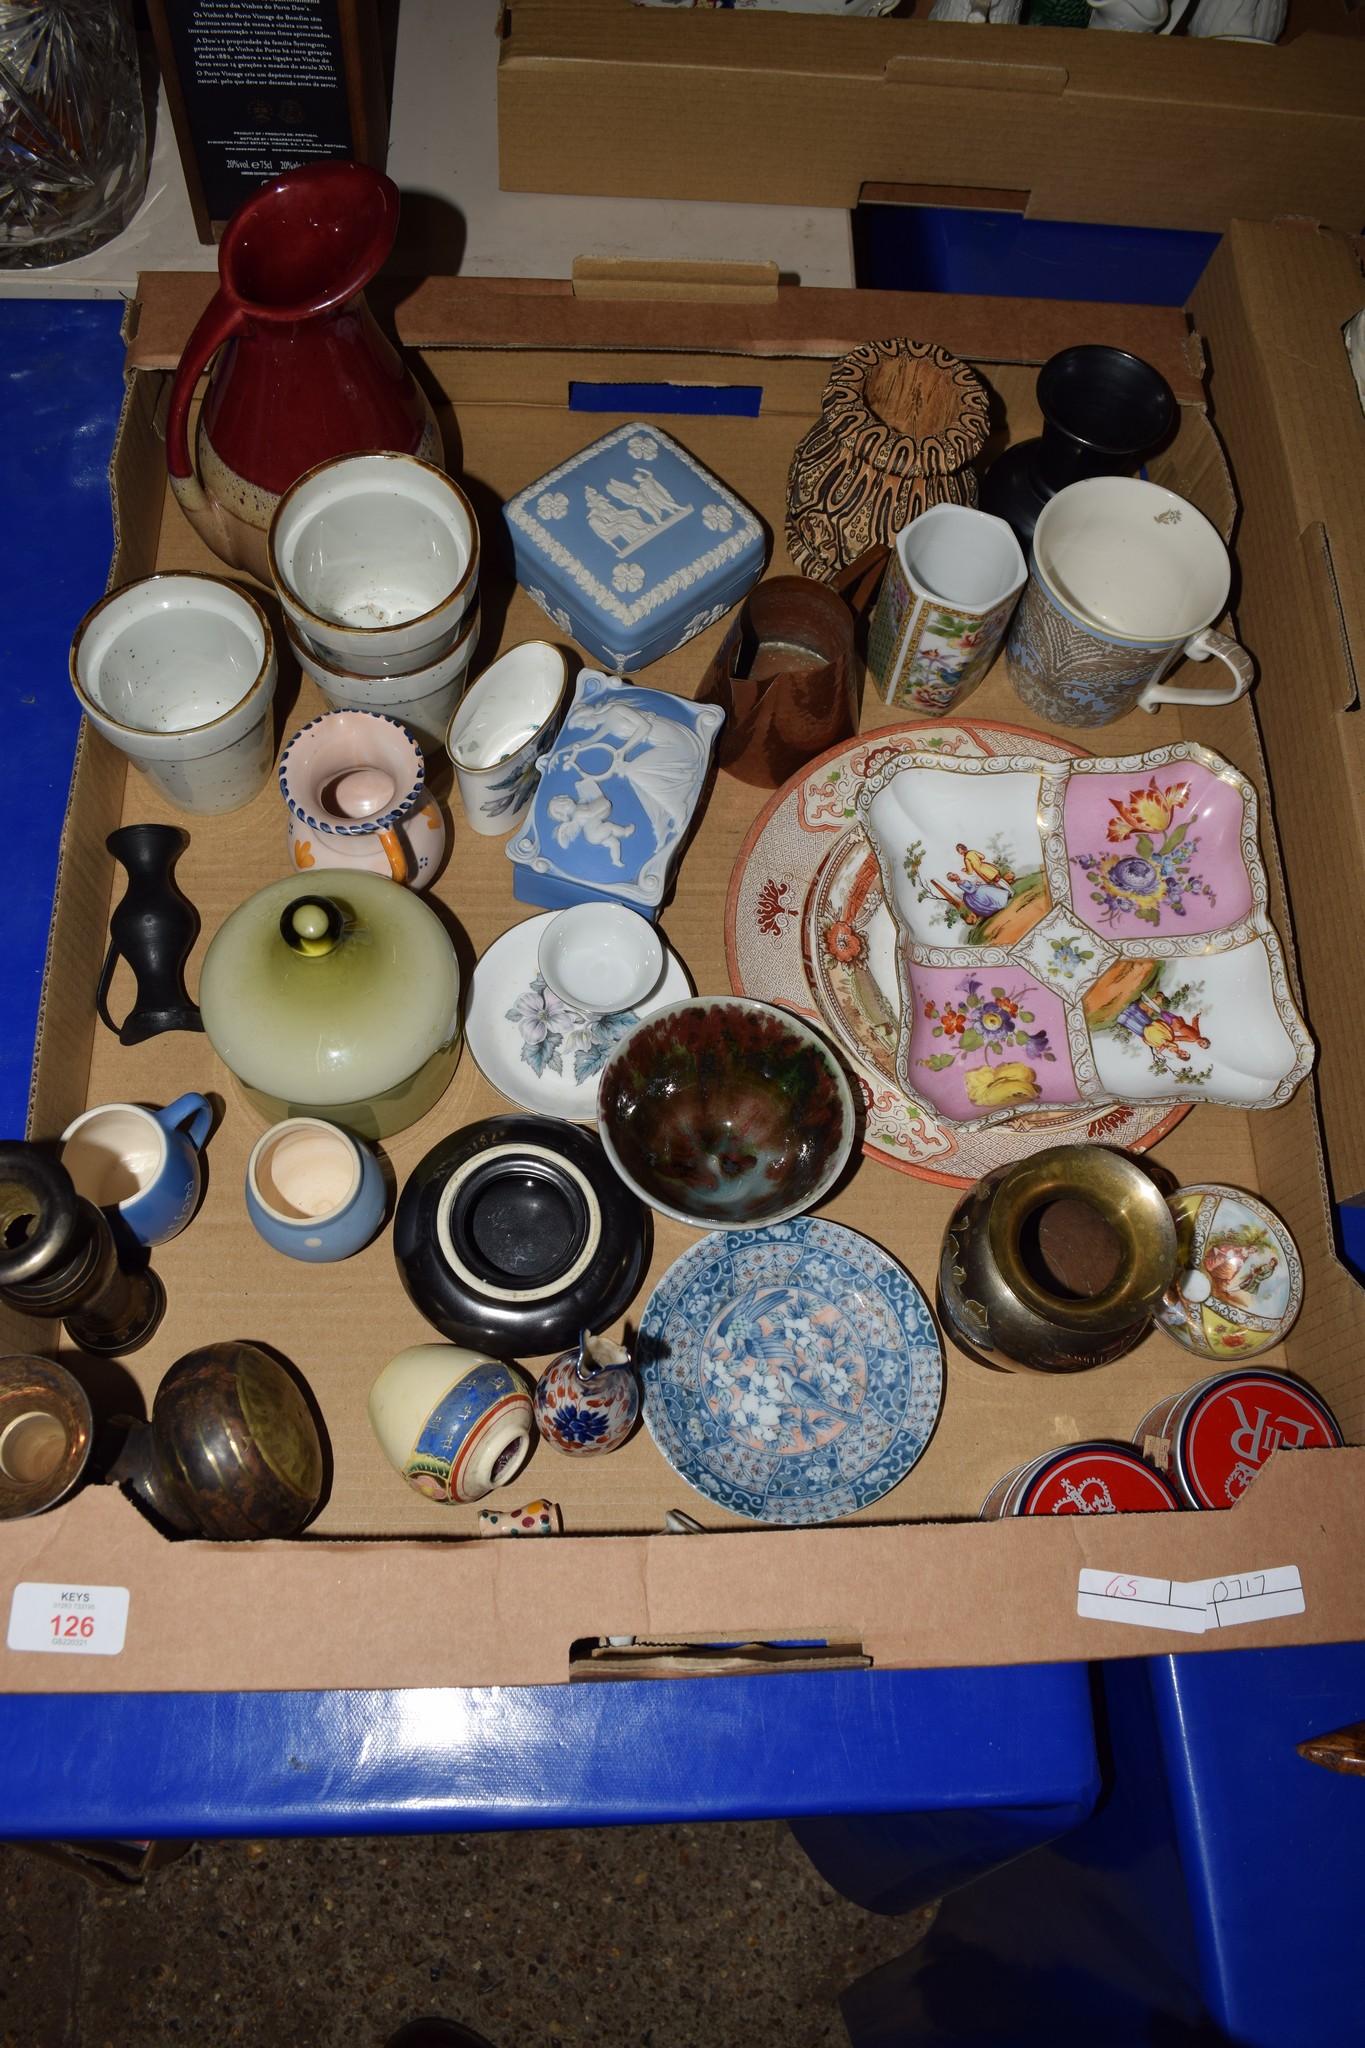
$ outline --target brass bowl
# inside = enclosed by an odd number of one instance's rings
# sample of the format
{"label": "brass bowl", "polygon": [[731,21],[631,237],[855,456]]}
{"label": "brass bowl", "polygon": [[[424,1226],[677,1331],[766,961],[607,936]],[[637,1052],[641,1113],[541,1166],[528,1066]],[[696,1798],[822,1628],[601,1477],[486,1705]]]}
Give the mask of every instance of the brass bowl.
{"label": "brass bowl", "polygon": [[958,1203],[945,1234],[939,1268],[939,1309],[957,1343],[982,1362],[1008,1370],[1067,1374],[1110,1363],[1140,1342],[1175,1273],[1178,1258],[1175,1230],[1165,1197],[1151,1174],[1124,1153],[1094,1146],[1060,1146],[1045,1150],[984,1178]]}

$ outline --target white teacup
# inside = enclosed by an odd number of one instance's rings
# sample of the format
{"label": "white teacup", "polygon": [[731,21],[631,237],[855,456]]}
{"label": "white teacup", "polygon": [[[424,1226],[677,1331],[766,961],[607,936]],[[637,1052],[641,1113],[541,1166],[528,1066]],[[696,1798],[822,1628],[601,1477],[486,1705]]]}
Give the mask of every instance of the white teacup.
{"label": "white teacup", "polygon": [[472,506],[460,486],[440,469],[409,454],[382,453],[338,457],[307,472],[282,496],[269,529],[268,552],[271,575],[284,608],[303,639],[323,657],[357,673],[379,675],[432,666],[452,648],[477,587],[479,534]]}
{"label": "white teacup", "polygon": [[502,836],[515,829],[528,811],[538,780],[537,760],[552,738],[565,707],[568,690],[568,666],[562,651],[547,642],[533,641],[514,647],[492,664],[469,688],[450,722],[447,741],[468,823],[484,836]]}
{"label": "white teacup", "polygon": [[86,717],[113,745],[126,755],[173,806],[193,814],[216,815],[240,808],[258,793],[270,773],[275,745],[271,708],[278,674],[274,642],[265,614],[253,598],[215,577],[193,573],[151,575],[104,598],[87,613],[75,632],[70,655],[70,678]]}
{"label": "white teacup", "polygon": [[608,1015],[636,1009],[658,985],[664,969],[663,943],[650,921],[626,905],[607,902],[585,902],[567,908],[549,920],[538,943],[537,964],[545,985],[564,1002],[587,1015]]}
{"label": "white teacup", "polygon": [[349,709],[381,712],[408,727],[427,756],[444,748],[450,719],[462,693],[479,638],[481,609],[476,601],[461,622],[458,636],[451,650],[430,667],[392,676],[358,675],[320,655],[308,645],[286,612],[284,618],[286,637],[299,666],[314,681],[331,710]]}

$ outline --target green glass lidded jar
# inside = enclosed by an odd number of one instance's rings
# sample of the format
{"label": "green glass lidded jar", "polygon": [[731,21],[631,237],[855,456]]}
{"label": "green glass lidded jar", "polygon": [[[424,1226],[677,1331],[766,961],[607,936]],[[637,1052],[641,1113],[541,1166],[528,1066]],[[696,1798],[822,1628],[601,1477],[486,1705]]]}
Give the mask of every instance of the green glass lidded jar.
{"label": "green glass lidded jar", "polygon": [[389,879],[363,873],[327,877],[326,893],[306,894],[295,876],[269,885],[241,903],[217,932],[204,959],[198,996],[206,1033],[254,1108],[269,1122],[312,1113],[365,1139],[385,1138],[413,1124],[437,1102],[453,1075],[460,1051],[460,976],[454,949],[440,919],[424,900]]}

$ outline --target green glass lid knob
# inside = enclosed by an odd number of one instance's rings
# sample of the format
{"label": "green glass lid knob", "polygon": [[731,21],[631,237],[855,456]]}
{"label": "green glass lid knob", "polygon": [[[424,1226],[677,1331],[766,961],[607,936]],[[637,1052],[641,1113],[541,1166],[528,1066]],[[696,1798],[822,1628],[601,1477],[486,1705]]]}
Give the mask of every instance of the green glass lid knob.
{"label": "green glass lid knob", "polygon": [[291,900],[285,907],[280,920],[281,934],[291,949],[306,957],[321,957],[331,952],[343,935],[344,921],[339,905],[329,899],[316,896],[306,896]]}

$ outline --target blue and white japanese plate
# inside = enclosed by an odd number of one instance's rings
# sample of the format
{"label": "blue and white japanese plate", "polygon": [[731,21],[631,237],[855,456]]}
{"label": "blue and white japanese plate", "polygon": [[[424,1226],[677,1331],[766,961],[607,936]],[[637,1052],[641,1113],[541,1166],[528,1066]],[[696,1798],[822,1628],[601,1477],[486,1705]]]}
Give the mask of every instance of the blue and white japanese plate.
{"label": "blue and white japanese plate", "polygon": [[660,1452],[679,1475],[710,1501],[744,1518],[771,1524],[810,1525],[850,1515],[888,1494],[922,1456],[936,1425],[943,1397],[943,1355],[931,1311],[919,1288],[890,1256],[861,1234],[824,1219],[801,1217],[777,1225],[709,1234],[675,1261],[649,1299],[641,1320],[637,1349],[646,1424]]}
{"label": "blue and white japanese plate", "polygon": [[520,491],[504,507],[519,581],[552,620],[606,669],[632,670],[659,659],[716,621],[746,594],[762,572],[766,551],[765,531],[752,511],[696,459],[657,428],[637,422],[614,429]]}

